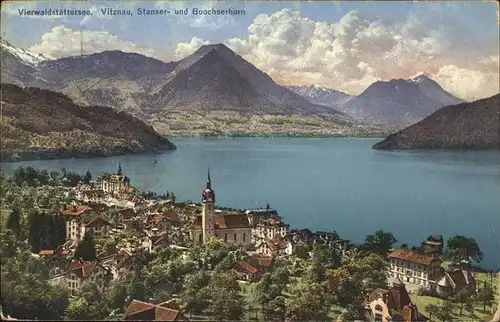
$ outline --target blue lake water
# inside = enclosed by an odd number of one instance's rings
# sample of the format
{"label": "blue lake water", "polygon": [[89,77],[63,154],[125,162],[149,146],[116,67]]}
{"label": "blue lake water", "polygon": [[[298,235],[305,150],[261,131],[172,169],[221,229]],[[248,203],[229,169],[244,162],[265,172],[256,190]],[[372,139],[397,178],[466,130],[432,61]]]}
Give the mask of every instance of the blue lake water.
{"label": "blue lake water", "polygon": [[116,171],[119,163],[136,188],[161,192],[174,190],[179,200],[199,200],[207,176],[207,167],[211,168],[213,186],[216,192],[217,205],[239,208],[263,207],[267,202],[279,212],[292,227],[316,230],[335,230],[344,238],[360,243],[367,234],[380,229],[393,232],[401,244],[417,245],[430,234],[441,233],[447,238],[457,233],[475,238],[486,255],[481,265],[490,269],[500,269],[500,151],[474,152],[423,151],[419,152],[383,152],[370,149],[377,139],[339,138],[173,138],[178,147],[176,151],[158,155],[150,154],[104,158],[39,161],[4,164],[3,168],[8,172],[21,165],[54,170],[66,169],[83,173],[88,169],[93,173]]}

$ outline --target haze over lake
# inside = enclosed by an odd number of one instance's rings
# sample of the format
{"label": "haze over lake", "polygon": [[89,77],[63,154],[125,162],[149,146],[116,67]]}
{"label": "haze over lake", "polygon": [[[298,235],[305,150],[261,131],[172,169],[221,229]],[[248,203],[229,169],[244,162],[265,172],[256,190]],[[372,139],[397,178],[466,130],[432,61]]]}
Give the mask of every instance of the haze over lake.
{"label": "haze over lake", "polygon": [[191,200],[199,202],[207,173],[207,167],[211,168],[212,181],[217,205],[238,208],[250,208],[264,206],[268,201],[293,228],[309,228],[313,230],[335,230],[344,238],[360,243],[365,235],[381,229],[394,233],[400,244],[417,245],[430,234],[442,233],[446,239],[456,234],[474,237],[486,255],[480,266],[491,269],[500,269],[500,153],[496,151],[481,151],[448,152],[438,151],[403,152],[381,152],[370,149],[380,139],[314,138],[173,138],[178,147],[176,151],[159,155],[151,154],[88,159],[74,159],[10,163],[2,164],[4,170],[9,172],[21,165],[54,170],[66,169],[82,173],[88,169],[95,175],[101,172],[114,172],[120,164],[134,186],[141,190],[152,190],[158,192],[175,191],[178,200]]}

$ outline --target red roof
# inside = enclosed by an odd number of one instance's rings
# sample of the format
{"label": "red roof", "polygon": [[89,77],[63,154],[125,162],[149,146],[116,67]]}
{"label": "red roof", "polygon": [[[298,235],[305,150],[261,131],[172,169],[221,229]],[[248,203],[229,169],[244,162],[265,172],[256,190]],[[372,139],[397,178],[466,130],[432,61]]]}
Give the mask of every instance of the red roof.
{"label": "red roof", "polygon": [[124,320],[140,320],[163,321],[175,321],[179,317],[183,317],[181,313],[177,310],[156,305],[136,300],[133,300],[129,305],[124,315]]}
{"label": "red roof", "polygon": [[94,217],[85,222],[84,225],[86,227],[94,227],[98,225],[99,224],[105,226],[107,226],[112,225],[108,221],[100,217],[96,217],[98,216]]}
{"label": "red roof", "polygon": [[267,244],[269,248],[273,251],[282,250],[282,249],[286,249],[286,245],[284,239],[278,236],[272,239],[268,240]]}
{"label": "red roof", "polygon": [[392,258],[424,265],[430,265],[434,260],[438,260],[438,259],[428,255],[415,251],[405,248],[400,248],[393,251],[393,252],[389,254],[389,257]]}
{"label": "red roof", "polygon": [[90,276],[94,271],[98,264],[98,262],[96,261],[75,261],[70,264],[68,271],[73,272],[79,276],[85,278]]}
{"label": "red roof", "polygon": [[82,214],[86,211],[90,209],[90,207],[85,205],[74,205],[70,204],[68,205],[63,205],[60,210],[60,214],[62,215],[71,216],[78,216]]}
{"label": "red roof", "polygon": [[242,269],[248,272],[249,273],[254,274],[258,272],[258,271],[255,267],[251,266],[248,262],[244,261],[240,261],[236,263],[235,264],[232,268],[237,269],[237,270]]}
{"label": "red roof", "polygon": [[[41,250],[38,255],[52,255],[56,254],[55,250]],[[58,250],[57,253],[59,255],[67,255],[71,252],[68,250]]]}
{"label": "red roof", "polygon": [[[214,215],[215,229],[229,229],[246,228],[250,228],[250,225],[247,214],[228,214],[216,213]],[[193,225],[193,228],[201,229],[202,223],[202,215],[197,216]]]}

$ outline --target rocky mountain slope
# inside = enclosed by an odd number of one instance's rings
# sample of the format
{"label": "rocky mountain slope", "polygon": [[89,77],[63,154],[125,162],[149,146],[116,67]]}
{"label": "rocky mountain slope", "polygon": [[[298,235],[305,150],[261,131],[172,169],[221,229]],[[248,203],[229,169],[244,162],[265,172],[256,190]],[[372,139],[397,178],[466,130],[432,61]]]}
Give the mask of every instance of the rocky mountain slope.
{"label": "rocky mountain slope", "polygon": [[323,86],[314,84],[316,85],[302,86],[288,86],[287,88],[302,96],[311,102],[320,105],[328,106],[345,113],[344,107],[346,103],[354,97],[354,96],[347,94],[343,92],[323,87]]}
{"label": "rocky mountain slope", "polygon": [[174,149],[175,147],[171,142],[142,121],[123,112],[119,112],[109,107],[95,106],[90,107],[76,105],[73,101],[63,94],[37,88],[23,88],[10,84],[2,84],[1,91],[2,118],[0,123],[2,135],[1,150],[1,160],[4,161],[74,157],[103,156]]}
{"label": "rocky mountain slope", "polygon": [[374,123],[389,124],[408,125],[419,121],[444,106],[458,104],[464,102],[447,92],[436,82],[424,75],[406,80],[400,79],[392,80],[387,82],[381,81],[376,82],[367,88],[363,93],[347,102],[343,107],[343,111],[350,116],[363,121]]}
{"label": "rocky mountain slope", "polygon": [[402,149],[500,149],[500,93],[495,96],[470,103],[464,103],[456,105],[444,107],[421,121],[407,128],[389,136],[377,144],[372,148],[381,150]]}
{"label": "rocky mountain slope", "polygon": [[169,135],[267,135],[271,134],[316,135],[373,135],[387,134],[386,129],[355,120],[330,107],[312,103],[294,92],[277,84],[267,75],[222,44],[204,45],[193,54],[177,62],[166,63],[146,56],[118,51],[107,51],[94,54],[51,60],[44,60],[22,71],[16,68],[16,64],[26,66],[20,58],[2,65],[2,76],[6,72],[5,82],[41,88],[64,93],[80,105],[91,105],[108,106],[127,112],[155,126],[160,131]]}

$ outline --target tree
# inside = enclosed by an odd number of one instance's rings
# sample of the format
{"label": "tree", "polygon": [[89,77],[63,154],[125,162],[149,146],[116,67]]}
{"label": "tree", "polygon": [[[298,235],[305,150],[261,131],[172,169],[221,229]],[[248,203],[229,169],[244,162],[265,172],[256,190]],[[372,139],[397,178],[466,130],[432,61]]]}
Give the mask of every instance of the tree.
{"label": "tree", "polygon": [[443,322],[449,322],[453,321],[453,307],[452,303],[448,301],[444,301],[441,305],[437,306],[434,314],[438,320],[442,321]]}
{"label": "tree", "polygon": [[97,258],[96,253],[95,245],[92,234],[90,232],[86,232],[82,240],[78,245],[75,251],[75,255],[73,256],[77,259],[80,259],[86,261],[94,260]]}
{"label": "tree", "polygon": [[8,217],[7,222],[7,228],[14,232],[15,236],[19,237],[20,232],[21,228],[20,219],[21,221],[21,212],[19,208],[18,207],[14,207]]}
{"label": "tree", "polygon": [[3,230],[5,231],[0,231],[0,264],[5,264],[6,260],[15,256],[18,250],[17,244],[16,243],[16,239],[13,232],[8,230]]}
{"label": "tree", "polygon": [[68,307],[65,312],[65,315],[68,320],[94,320],[93,314],[92,312],[92,308],[88,302],[83,296],[78,299],[71,301]]}
{"label": "tree", "polygon": [[456,303],[460,311],[460,315],[462,315],[463,309],[464,309],[466,304],[470,297],[468,291],[464,288],[463,288],[454,296],[452,300]]}
{"label": "tree", "polygon": [[117,174],[119,175],[123,175],[123,173],[122,168],[120,163],[118,169]]}
{"label": "tree", "polygon": [[474,299],[471,297],[469,297],[465,304],[465,310],[470,313],[470,318],[472,319],[474,318],[475,306]]}
{"label": "tree", "polygon": [[489,286],[485,286],[484,288],[480,290],[477,297],[479,302],[483,303],[484,307],[484,311],[486,311],[486,306],[491,306],[494,298],[494,296],[492,288]]}
{"label": "tree", "polygon": [[2,275],[0,291],[0,295],[3,312],[19,319],[57,320],[61,319],[68,305],[68,295],[62,288],[51,286],[47,281],[47,277],[36,270],[28,263],[33,260],[29,253],[22,253],[2,267]]}
{"label": "tree", "polygon": [[211,297],[210,305],[209,306],[213,314],[213,318],[218,321],[237,320],[243,319],[245,302],[241,294],[241,290],[239,284],[230,273],[222,272],[215,272],[211,279],[208,287],[210,291]]}
{"label": "tree", "polygon": [[437,305],[430,303],[424,308],[429,317],[430,320],[432,320],[432,318],[434,315],[438,310],[438,309]]}
{"label": "tree", "polygon": [[83,179],[83,181],[85,184],[89,184],[90,182],[91,180],[92,182],[92,175],[88,169]]}
{"label": "tree", "polygon": [[207,288],[210,281],[210,277],[205,271],[201,270],[196,273],[192,274],[188,274],[185,278],[184,288],[181,296],[184,304],[184,308],[187,312],[196,314],[200,314],[208,307],[209,303],[210,293]]}
{"label": "tree", "polygon": [[287,320],[292,321],[323,321],[328,320],[328,313],[332,303],[332,299],[322,286],[316,283],[303,282],[299,282],[291,288],[290,297],[286,301],[286,311],[285,315]]}
{"label": "tree", "polygon": [[446,256],[456,264],[458,264],[462,261],[473,261],[479,263],[483,258],[483,253],[480,249],[478,244],[474,239],[459,235],[457,235],[448,239],[446,245]]}
{"label": "tree", "polygon": [[377,230],[374,235],[367,235],[365,238],[365,242],[362,246],[363,249],[369,251],[376,253],[380,255],[386,255],[397,241],[392,233],[388,232],[384,232],[383,230]]}
{"label": "tree", "polygon": [[366,321],[366,315],[367,315],[362,302],[358,301],[356,301],[356,302],[347,306],[345,310],[342,314],[342,321]]}
{"label": "tree", "polygon": [[32,211],[28,216],[28,243],[30,247],[31,252],[37,254],[40,252],[42,245],[42,233],[41,216],[38,211]]}

